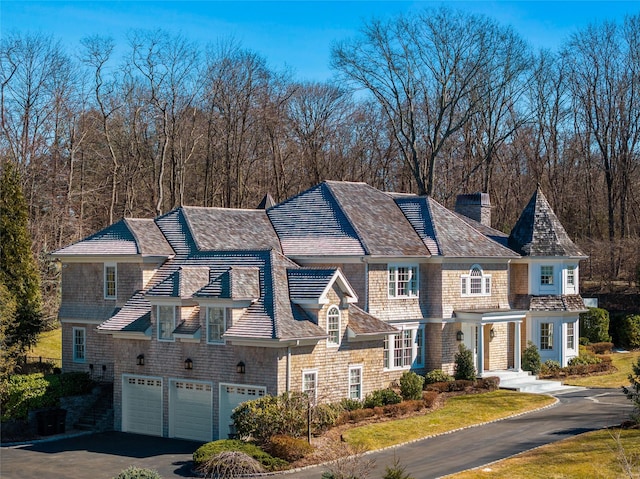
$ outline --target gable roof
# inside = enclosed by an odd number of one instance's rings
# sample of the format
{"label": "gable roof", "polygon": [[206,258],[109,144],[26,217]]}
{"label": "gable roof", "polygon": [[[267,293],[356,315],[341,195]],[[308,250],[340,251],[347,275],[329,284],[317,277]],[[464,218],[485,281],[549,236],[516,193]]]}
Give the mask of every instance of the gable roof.
{"label": "gable roof", "polygon": [[103,256],[110,255],[114,256],[129,255],[134,255],[168,257],[175,253],[156,224],[153,219],[143,219],[125,218],[78,242],[55,251],[52,255],[58,257],[81,256],[88,255]]}
{"label": "gable roof", "polygon": [[307,255],[312,256],[324,255],[329,256],[351,255],[410,256],[429,256],[429,252],[406,219],[393,200],[392,196],[363,183],[336,181],[326,181],[270,209],[267,213],[281,241],[283,253],[289,256]]}
{"label": "gable roof", "polygon": [[325,304],[328,300],[327,295],[330,288],[337,283],[347,298],[347,302],[357,302],[357,296],[343,275],[340,269],[324,269],[302,268],[297,268],[293,269],[287,269],[287,273],[289,289],[289,294],[291,301],[297,304]]}
{"label": "gable roof", "polygon": [[551,256],[585,257],[579,248],[572,242],[538,185],[536,190],[520,216],[509,237],[508,244],[515,251],[524,256]]}
{"label": "gable roof", "polygon": [[430,197],[409,195],[397,195],[395,201],[424,243],[432,254],[449,257],[488,257],[511,258],[519,257],[515,253],[487,236],[472,224],[473,220],[465,221],[457,214],[449,210]]}

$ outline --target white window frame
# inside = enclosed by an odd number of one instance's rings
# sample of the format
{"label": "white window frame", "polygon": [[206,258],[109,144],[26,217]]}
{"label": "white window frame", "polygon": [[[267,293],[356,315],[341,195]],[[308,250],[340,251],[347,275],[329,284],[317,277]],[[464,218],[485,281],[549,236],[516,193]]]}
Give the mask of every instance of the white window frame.
{"label": "white window frame", "polygon": [[[158,341],[167,342],[171,342],[176,341],[173,332],[176,327],[177,306],[173,305],[167,305],[163,304],[161,305],[156,305],[156,317],[157,333],[157,337]],[[168,337],[162,337],[161,334],[162,330],[161,325],[161,308],[171,308],[173,315],[172,323],[170,332]]]}
{"label": "white window frame", "polygon": [[575,330],[576,330],[574,322],[568,322],[570,323],[566,323],[566,348],[570,350],[575,350]]}
{"label": "white window frame", "polygon": [[[221,336],[227,331],[227,310],[225,307],[215,306],[206,306],[206,332],[207,344],[225,344],[225,339]],[[211,336],[211,310],[217,310],[222,312],[222,330],[220,334],[220,338],[212,339]]]}
{"label": "white window frame", "polygon": [[485,274],[484,271],[480,265],[475,264],[470,268],[469,273],[461,275],[461,296],[464,297],[491,296],[492,291],[491,278],[491,274]]}
{"label": "white window frame", "polygon": [[[82,327],[73,327],[72,339],[73,343],[73,363],[85,363],[86,359],[86,346],[87,342],[86,333],[86,328]],[[80,343],[77,340],[80,332],[82,340]]]}
{"label": "white window frame", "polygon": [[[308,369],[302,371],[302,392],[308,395],[310,400],[311,404],[316,404],[317,400],[318,380],[318,369]],[[312,378],[311,388],[308,380],[311,376]]]}
{"label": "white window frame", "polygon": [[[419,294],[419,268],[418,264],[389,264],[387,269],[388,289],[388,299],[418,298]],[[400,275],[407,278],[401,281]]]}
{"label": "white window frame", "polygon": [[[555,270],[554,265],[540,265],[540,275],[539,279],[541,288],[549,288],[554,287],[555,283],[555,277],[554,279]],[[550,272],[547,270],[550,269]]]}
{"label": "white window frame", "polygon": [[550,351],[554,349],[554,322],[541,322],[539,327],[540,329],[540,351]]}
{"label": "white window frame", "polygon": [[[424,363],[424,328],[416,327],[404,327],[397,333],[385,336],[383,350],[383,368],[386,370],[406,370],[412,367],[421,367]],[[419,344],[418,335],[422,335],[422,344]]]}
{"label": "white window frame", "polygon": [[[326,317],[327,329],[327,345],[330,347],[340,347],[341,333],[340,335],[341,327],[341,313],[339,307],[335,305],[331,305],[327,310]],[[337,325],[332,325],[333,320],[337,320]]]}
{"label": "white window frame", "polygon": [[565,294],[578,294],[578,267],[575,265],[567,265],[565,272]]}
{"label": "white window frame", "polygon": [[[117,263],[104,263],[103,272],[103,286],[104,299],[111,300],[117,299]],[[113,269],[113,281],[108,281],[109,271]],[[109,287],[112,283],[113,287],[113,294],[110,294]]]}
{"label": "white window frame", "polygon": [[[362,400],[363,396],[363,365],[349,365],[348,382],[348,398],[356,400]],[[353,382],[353,378],[352,373],[358,371],[358,377],[357,375],[358,382]],[[353,387],[357,387],[357,394],[353,395]]]}

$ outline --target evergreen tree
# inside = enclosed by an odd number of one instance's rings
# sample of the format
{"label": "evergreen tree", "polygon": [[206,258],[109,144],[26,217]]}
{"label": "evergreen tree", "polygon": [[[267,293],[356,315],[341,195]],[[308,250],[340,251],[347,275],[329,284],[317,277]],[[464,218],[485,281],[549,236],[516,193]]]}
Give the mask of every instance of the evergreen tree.
{"label": "evergreen tree", "polygon": [[4,284],[16,303],[15,317],[13,324],[4,313],[2,319],[6,335],[4,339],[7,348],[15,348],[20,352],[34,344],[43,326],[42,306],[39,276],[35,259],[31,250],[31,240],[28,230],[28,216],[27,205],[22,190],[18,171],[10,161],[4,161],[0,181],[0,283]]}
{"label": "evergreen tree", "polygon": [[16,302],[13,296],[2,282],[0,282],[0,380],[6,377],[14,371],[17,362],[17,358],[19,349],[15,343],[13,336],[15,329],[15,324]]}
{"label": "evergreen tree", "polygon": [[455,368],[454,377],[458,380],[470,380],[472,381],[476,379],[477,375],[474,364],[473,356],[473,352],[462,344],[459,344],[459,352],[455,356]]}

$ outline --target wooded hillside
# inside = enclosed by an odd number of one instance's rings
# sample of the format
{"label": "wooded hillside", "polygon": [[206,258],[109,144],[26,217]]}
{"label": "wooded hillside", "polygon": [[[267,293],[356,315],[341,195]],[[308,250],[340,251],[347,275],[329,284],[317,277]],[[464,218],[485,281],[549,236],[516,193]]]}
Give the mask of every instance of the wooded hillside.
{"label": "wooded hillside", "polygon": [[582,279],[633,281],[640,272],[640,16],[629,17],[622,24],[600,23],[574,34],[558,51],[535,51],[513,31],[490,19],[446,9],[425,10],[421,15],[365,23],[358,38],[335,45],[331,57],[337,81],[329,83],[300,83],[288,72],[272,70],[260,54],[228,40],[205,46],[163,31],[133,31],[126,45],[116,45],[111,39],[97,36],[85,39],[72,51],[66,51],[56,38],[28,32],[3,32],[1,43],[1,120],[0,155],[19,167],[28,204],[34,252],[39,256],[45,292],[50,300],[49,315],[54,315],[57,272],[45,255],[124,217],[152,217],[182,205],[254,208],[268,192],[279,202],[325,179],[363,181],[383,190],[428,194],[451,208],[457,194],[484,191],[491,193],[494,227],[508,232],[538,183],[571,236],[592,258],[582,266]]}

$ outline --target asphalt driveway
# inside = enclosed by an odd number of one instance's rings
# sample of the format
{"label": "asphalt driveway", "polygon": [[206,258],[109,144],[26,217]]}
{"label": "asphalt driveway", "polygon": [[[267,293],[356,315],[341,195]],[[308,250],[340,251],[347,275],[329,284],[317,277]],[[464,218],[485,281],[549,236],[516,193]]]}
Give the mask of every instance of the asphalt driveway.
{"label": "asphalt driveway", "polygon": [[[377,462],[371,478],[380,477],[397,456],[407,468],[406,472],[419,479],[438,477],[469,468],[480,466],[544,444],[550,443],[584,432],[619,424],[630,416],[631,404],[619,390],[586,390],[558,396],[560,401],[555,407],[489,424],[419,441],[392,449],[373,453],[369,456]],[[110,432],[29,445],[0,448],[0,476],[4,479],[40,479],[48,478],[71,479],[109,479],[130,465],[155,469],[165,478],[191,477],[191,454],[200,444],[195,442],[114,432]],[[274,476],[284,479],[318,478],[326,468],[316,467],[301,471]]]}

